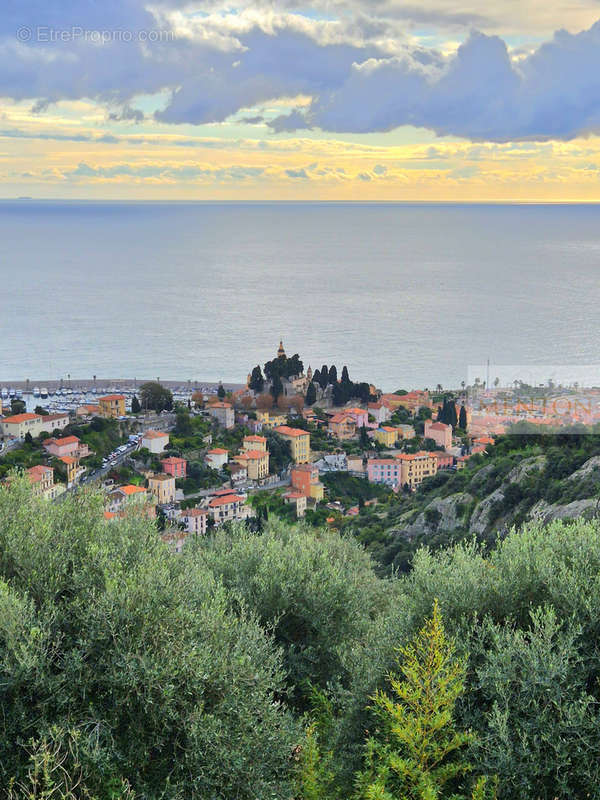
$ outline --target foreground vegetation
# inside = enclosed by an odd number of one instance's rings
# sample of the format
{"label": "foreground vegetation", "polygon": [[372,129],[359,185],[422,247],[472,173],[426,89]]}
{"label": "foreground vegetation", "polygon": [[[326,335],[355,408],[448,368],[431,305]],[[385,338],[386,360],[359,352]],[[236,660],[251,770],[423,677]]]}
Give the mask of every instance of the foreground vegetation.
{"label": "foreground vegetation", "polygon": [[[0,492],[0,780],[3,794],[19,800],[41,798],[277,800],[493,797],[509,800],[600,797],[600,531],[596,521],[531,525],[507,535],[492,552],[470,541],[436,553],[418,551],[410,575],[379,578],[368,555],[352,537],[269,519],[259,536],[241,526],[218,530],[175,556],[162,544],[152,522],[133,517],[105,524],[100,496],[81,494],[50,506],[33,498],[24,482],[15,481]],[[443,771],[414,755],[426,723],[438,732],[429,743],[444,749]],[[439,718],[424,707],[417,689],[428,680]]]}

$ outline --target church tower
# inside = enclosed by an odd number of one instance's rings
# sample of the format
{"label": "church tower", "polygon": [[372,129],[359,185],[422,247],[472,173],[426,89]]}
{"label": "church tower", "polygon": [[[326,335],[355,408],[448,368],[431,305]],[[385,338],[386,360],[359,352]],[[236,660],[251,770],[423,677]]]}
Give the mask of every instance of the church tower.
{"label": "church tower", "polygon": [[307,373],[307,379],[309,383],[312,382],[313,374],[312,368],[309,364],[309,367]]}
{"label": "church tower", "polygon": [[286,356],[282,340],[280,340],[280,343],[279,348],[277,352],[277,357],[279,358],[284,357]]}

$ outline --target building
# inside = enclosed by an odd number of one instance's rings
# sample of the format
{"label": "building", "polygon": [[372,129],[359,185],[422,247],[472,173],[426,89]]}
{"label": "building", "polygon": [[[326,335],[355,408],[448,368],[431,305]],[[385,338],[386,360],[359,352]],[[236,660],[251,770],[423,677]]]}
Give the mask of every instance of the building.
{"label": "building", "polygon": [[347,466],[348,472],[364,474],[365,472],[364,459],[362,455],[347,455]]}
{"label": "building", "polygon": [[420,451],[413,454],[402,454],[397,457],[402,464],[401,483],[402,486],[407,486],[412,489],[418,486],[426,478],[436,474],[438,467],[438,461],[434,454],[426,451]]}
{"label": "building", "polygon": [[164,505],[175,502],[176,492],[175,478],[170,475],[162,473],[148,476],[148,486],[149,490],[159,505]]}
{"label": "building", "polygon": [[233,408],[231,404],[226,402],[216,402],[209,405],[207,409],[209,414],[215,419],[226,429],[230,429],[234,427],[235,423],[235,416]]}
{"label": "building", "polygon": [[367,474],[369,482],[385,484],[395,489],[401,484],[402,470],[402,463],[396,458],[386,458],[384,459],[374,458],[367,461]]}
{"label": "building", "polygon": [[408,424],[401,424],[397,426],[397,428],[399,437],[406,440],[415,438],[416,432],[413,426]]}
{"label": "building", "polygon": [[382,394],[381,401],[392,411],[402,407],[411,412],[415,413],[422,407],[433,409],[433,405],[432,401],[427,391],[413,391],[402,395],[396,394]]}
{"label": "building", "polygon": [[276,411],[257,411],[257,422],[261,424],[264,429],[273,429],[279,426],[285,426],[287,417],[283,413]]}
{"label": "building", "polygon": [[291,468],[291,485],[294,490],[302,493],[305,497],[313,499],[316,503],[322,501],[324,497],[324,486],[319,480],[319,475],[318,468],[312,464],[301,464]]}
{"label": "building", "polygon": [[374,403],[368,403],[368,413],[374,418],[376,423],[380,426],[382,425],[390,419],[392,414],[389,408],[383,402],[376,402]]}
{"label": "building", "polygon": [[190,534],[186,531],[180,530],[168,530],[161,533],[161,540],[170,547],[173,552],[177,554],[181,553],[187,539]]}
{"label": "building", "polygon": [[283,495],[283,497],[287,503],[295,505],[297,519],[305,516],[307,505],[307,497],[299,491],[290,490]]}
{"label": "building", "polygon": [[396,428],[385,426],[374,431],[374,439],[385,447],[390,448],[394,447],[398,439],[398,432]]}
{"label": "building", "polygon": [[347,440],[356,436],[356,419],[352,414],[345,412],[341,412],[334,415],[329,419],[328,428],[328,432],[333,436],[340,440]]}
{"label": "building", "polygon": [[125,415],[126,411],[125,402],[125,396],[120,394],[115,394],[111,395],[108,395],[98,398],[99,414],[101,417],[110,418],[117,418]]}
{"label": "building", "polygon": [[441,422],[433,422],[430,420],[426,420],[424,424],[424,437],[432,439],[435,442],[437,446],[442,447],[446,450],[452,446],[452,426]]}
{"label": "building", "polygon": [[61,438],[53,438],[47,439],[42,443],[44,448],[49,454],[59,458],[66,456],[71,456],[79,459],[87,457],[91,454],[88,445],[80,441],[78,437],[72,435]]}
{"label": "building", "polygon": [[85,468],[80,466],[78,457],[73,456],[62,456],[59,460],[64,464],[65,464],[67,476],[67,487],[71,488],[77,484],[85,471]]}
{"label": "building", "polygon": [[85,404],[78,407],[75,411],[76,417],[91,417],[100,415],[100,406],[92,404]]}
{"label": "building", "polygon": [[215,495],[209,502],[207,509],[209,514],[212,516],[214,523],[217,526],[227,522],[238,520],[244,520],[251,516],[251,510],[247,507],[245,498],[232,492]]}
{"label": "building", "polygon": [[205,456],[205,461],[212,469],[219,470],[223,468],[228,462],[228,450],[220,448],[215,448],[208,451]]}
{"label": "building", "polygon": [[356,424],[356,428],[367,427],[368,423],[368,416],[369,412],[365,409],[356,407],[344,409],[344,413],[349,414],[355,419]]}
{"label": "building", "polygon": [[64,485],[54,483],[54,472],[53,468],[42,465],[38,465],[27,469],[27,476],[32,486],[33,493],[48,500],[52,500],[65,491]]}
{"label": "building", "polygon": [[189,533],[198,534],[202,535],[206,533],[209,516],[207,509],[197,508],[189,508],[181,512],[180,520],[185,526],[185,530]]}
{"label": "building", "polygon": [[454,464],[454,457],[452,453],[448,453],[444,451],[436,451],[431,454],[437,459],[437,467],[438,471],[442,469],[447,469],[451,468]]}
{"label": "building", "polygon": [[178,479],[182,479],[186,478],[187,470],[187,462],[185,459],[178,457],[172,456],[161,460],[161,463],[164,473],[168,474]]}
{"label": "building", "polygon": [[109,514],[115,514],[126,508],[126,506],[133,502],[141,504],[148,500],[148,494],[145,488],[137,485],[130,484],[119,487],[111,491],[108,496],[108,507],[107,509]]}
{"label": "building", "polygon": [[23,413],[0,419],[0,430],[4,437],[13,437],[17,439],[24,439],[28,432],[32,437],[36,437],[43,432],[51,433],[55,430],[61,430],[69,424],[70,420],[68,414],[63,414],[41,415],[30,413]]}
{"label": "building", "polygon": [[142,436],[141,443],[141,447],[148,449],[151,453],[156,454],[163,452],[166,447],[169,443],[169,433],[153,430],[147,430]]}
{"label": "building", "polygon": [[240,483],[248,479],[248,473],[246,464],[235,462],[229,462],[229,470],[231,477],[231,481],[234,483]]}
{"label": "building", "polygon": [[247,472],[247,477],[251,480],[257,481],[265,479],[269,474],[269,452],[261,450],[246,450],[235,456],[235,461],[239,464],[246,466]]}
{"label": "building", "polygon": [[275,428],[275,432],[290,443],[291,453],[293,461],[297,464],[302,463],[308,463],[310,459],[310,434],[306,431],[299,429],[292,428],[286,425]]}
{"label": "building", "polygon": [[260,451],[267,452],[267,440],[265,437],[258,435],[248,435],[250,436],[245,436],[243,441],[242,450],[255,451]]}

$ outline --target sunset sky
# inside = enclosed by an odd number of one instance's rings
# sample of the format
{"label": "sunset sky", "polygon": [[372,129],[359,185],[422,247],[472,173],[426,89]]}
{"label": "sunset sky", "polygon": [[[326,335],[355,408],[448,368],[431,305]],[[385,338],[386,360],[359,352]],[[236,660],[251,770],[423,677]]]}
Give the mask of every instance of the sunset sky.
{"label": "sunset sky", "polygon": [[600,5],[594,0],[547,2],[540,0],[498,0],[492,4],[443,0],[344,0],[241,0],[200,2],[117,0],[3,0],[0,23],[0,197],[220,200],[458,201],[517,200],[600,200]]}

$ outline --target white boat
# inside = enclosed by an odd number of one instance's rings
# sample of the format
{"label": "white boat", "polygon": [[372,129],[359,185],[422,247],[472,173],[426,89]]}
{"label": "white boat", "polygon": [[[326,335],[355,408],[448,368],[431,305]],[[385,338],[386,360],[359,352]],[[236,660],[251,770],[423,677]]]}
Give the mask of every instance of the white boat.
{"label": "white boat", "polygon": [[33,389],[33,396],[35,397],[39,397],[40,395],[40,390],[38,386],[35,386]]}
{"label": "white boat", "polygon": [[1,394],[2,398],[6,399],[9,395],[8,390],[6,387],[2,387]]}
{"label": "white boat", "polygon": [[46,399],[48,396],[48,390],[46,387],[42,387],[40,394],[41,398]]}

